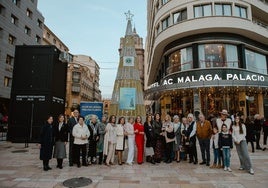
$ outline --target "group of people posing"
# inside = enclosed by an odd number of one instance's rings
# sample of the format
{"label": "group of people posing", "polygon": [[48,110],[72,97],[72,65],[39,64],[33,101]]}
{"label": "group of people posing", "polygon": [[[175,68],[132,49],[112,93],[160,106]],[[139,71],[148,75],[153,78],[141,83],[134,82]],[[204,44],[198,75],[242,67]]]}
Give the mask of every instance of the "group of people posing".
{"label": "group of people posing", "polygon": [[[162,162],[170,163],[174,160],[179,163],[180,161],[189,159],[189,163],[197,164],[198,162],[196,143],[198,139],[201,151],[202,161],[198,164],[210,166],[210,168],[224,168],[225,171],[232,171],[230,167],[230,151],[233,147],[233,142],[236,147],[237,152],[240,162],[240,170],[247,170],[250,174],[254,174],[248,151],[246,137],[247,130],[239,115],[236,116],[234,122],[230,119],[227,110],[223,110],[213,124],[205,118],[204,114],[199,114],[197,121],[192,113],[180,119],[178,115],[172,116],[166,115],[162,122],[159,112],[154,115],[147,115],[143,124],[141,116],[133,117],[129,117],[126,121],[125,117],[119,117],[118,120],[114,114],[108,118],[104,115],[99,123],[97,120],[97,116],[93,115],[89,123],[85,124],[84,117],[79,116],[79,110],[74,110],[71,118],[66,123],[63,115],[60,115],[57,123],[53,125],[53,117],[49,116],[45,124],[42,128],[40,140],[40,159],[43,160],[43,167],[45,171],[50,170],[49,161],[52,157],[57,158],[57,168],[62,168],[63,159],[66,158],[66,145],[69,140],[69,166],[77,165],[77,167],[81,167],[81,154],[82,156],[82,165],[87,166],[90,164],[104,164],[108,166],[115,164],[115,157],[117,154],[117,161],[119,165],[126,164],[133,165],[136,151],[136,159],[137,164],[143,164],[145,155],[145,161],[153,164]],[[213,149],[214,160],[212,164],[210,162],[210,150]],[[125,155],[126,161],[123,161],[123,154]]]}

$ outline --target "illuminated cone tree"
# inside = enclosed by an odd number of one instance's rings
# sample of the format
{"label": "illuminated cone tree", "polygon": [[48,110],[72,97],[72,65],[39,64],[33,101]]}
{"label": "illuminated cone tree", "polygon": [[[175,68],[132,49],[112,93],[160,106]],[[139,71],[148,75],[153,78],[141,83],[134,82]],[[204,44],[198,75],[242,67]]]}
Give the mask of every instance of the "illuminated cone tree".
{"label": "illuminated cone tree", "polygon": [[124,117],[141,115],[139,116],[145,117],[145,109],[143,91],[140,75],[139,69],[139,65],[137,61],[137,56],[135,48],[135,42],[136,32],[132,30],[132,23],[131,23],[133,15],[132,15],[129,10],[126,14],[127,18],[127,26],[126,30],[125,37],[121,39],[120,61],[119,64],[116,78],[113,91],[112,98],[109,110],[109,115],[124,116]]}

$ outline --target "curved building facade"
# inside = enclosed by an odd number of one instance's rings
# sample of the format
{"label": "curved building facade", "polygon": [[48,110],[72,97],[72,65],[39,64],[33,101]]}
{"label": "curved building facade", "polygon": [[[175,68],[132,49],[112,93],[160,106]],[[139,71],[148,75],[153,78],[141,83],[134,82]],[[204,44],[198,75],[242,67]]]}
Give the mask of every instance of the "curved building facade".
{"label": "curved building facade", "polygon": [[249,0],[206,1],[186,0],[148,0],[147,8],[148,10],[148,34],[146,44],[146,63],[145,80],[147,87],[145,94],[146,98],[156,102],[152,106],[152,112],[159,111],[163,114],[185,114],[198,111],[207,115],[218,112],[225,108],[230,112],[241,112],[246,116],[253,115],[257,113],[268,116],[268,77],[267,73],[268,63],[268,1],[260,0],[253,1]]}

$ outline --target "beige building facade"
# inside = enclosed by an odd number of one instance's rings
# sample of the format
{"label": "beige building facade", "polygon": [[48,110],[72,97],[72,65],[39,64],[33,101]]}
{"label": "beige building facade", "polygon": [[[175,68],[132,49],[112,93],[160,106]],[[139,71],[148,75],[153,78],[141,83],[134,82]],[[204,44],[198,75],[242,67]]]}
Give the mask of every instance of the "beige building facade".
{"label": "beige building facade", "polygon": [[79,108],[80,102],[82,101],[93,102],[97,102],[101,101],[101,92],[99,89],[99,67],[97,63],[90,56],[82,55],[75,55],[73,56],[73,60],[72,62],[68,64],[67,80],[66,93],[66,114],[70,115],[72,110],[75,108]]}
{"label": "beige building facade", "polygon": [[69,52],[69,48],[58,38],[56,34],[54,34],[44,23],[43,32],[42,45],[53,45],[57,47],[60,51],[65,52]]}
{"label": "beige building facade", "polygon": [[148,0],[147,8],[148,14],[148,34],[146,43],[145,66],[146,99],[155,101],[151,107],[151,112],[160,112],[163,114],[179,114],[183,116],[190,112],[195,113],[203,113],[208,116],[211,114],[216,114],[224,108],[231,112],[240,112],[247,116],[251,116],[257,113],[268,116],[268,78],[267,74],[268,60],[268,2],[263,0],[255,0],[257,1],[245,0],[241,1],[235,0],[224,1],[204,0],[200,1],[190,0]]}

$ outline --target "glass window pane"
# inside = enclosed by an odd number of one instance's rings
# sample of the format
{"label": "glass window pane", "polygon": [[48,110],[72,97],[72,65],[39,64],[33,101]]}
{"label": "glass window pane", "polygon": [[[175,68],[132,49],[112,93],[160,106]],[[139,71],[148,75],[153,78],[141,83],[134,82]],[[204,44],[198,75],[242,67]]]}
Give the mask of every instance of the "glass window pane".
{"label": "glass window pane", "polygon": [[196,7],[194,7],[195,18],[200,17],[202,17],[202,7],[200,6]]}
{"label": "glass window pane", "polygon": [[187,18],[187,10],[183,10],[181,13],[181,16],[182,20],[186,20]]}
{"label": "glass window pane", "polygon": [[231,16],[231,5],[225,5],[223,6],[224,10],[224,15],[227,16]]}
{"label": "glass window pane", "polygon": [[182,12],[176,12],[178,13],[174,13],[173,16],[174,23],[176,23],[180,21],[181,13]]}
{"label": "glass window pane", "polygon": [[238,61],[237,46],[233,45],[228,45],[227,43],[225,46],[226,54],[225,54],[227,62],[227,67],[233,67],[237,68],[239,67],[238,65]]}
{"label": "glass window pane", "polygon": [[241,7],[240,9],[241,13],[241,17],[243,18],[247,18],[246,8]]}
{"label": "glass window pane", "polygon": [[216,4],[215,7],[215,15],[219,16],[222,15],[223,15],[222,12],[222,5],[218,4]]}
{"label": "glass window pane", "polygon": [[211,16],[212,15],[211,6],[212,5],[204,5],[203,8],[204,12],[204,16]]}
{"label": "glass window pane", "polygon": [[263,55],[249,50],[245,50],[246,54],[246,62],[247,70],[249,70],[263,74],[267,74],[267,70],[266,57]]}
{"label": "glass window pane", "polygon": [[236,16],[240,17],[240,7],[236,6],[235,5],[234,16]]}

